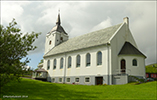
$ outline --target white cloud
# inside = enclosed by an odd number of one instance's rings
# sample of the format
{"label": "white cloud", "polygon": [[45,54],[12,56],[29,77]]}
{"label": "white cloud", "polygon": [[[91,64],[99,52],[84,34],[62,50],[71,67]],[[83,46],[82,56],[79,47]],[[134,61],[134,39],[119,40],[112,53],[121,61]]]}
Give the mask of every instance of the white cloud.
{"label": "white cloud", "polygon": [[156,11],[155,6],[156,8],[155,2],[102,2],[68,2],[64,1],[60,2],[55,1],[37,2],[38,1],[14,2],[2,1],[1,4],[1,19],[2,24],[7,24],[13,19],[11,18],[15,18],[23,33],[24,32],[29,32],[33,31],[37,32],[41,32],[43,33],[39,37],[34,44],[38,47],[35,51],[34,51],[28,54],[33,55],[34,55],[38,53],[43,54],[44,50],[45,39],[46,33],[50,31],[53,26],[55,25],[59,8],[60,8],[61,18],[61,24],[67,33],[69,34],[70,38],[73,37],[77,36],[107,27],[121,23],[122,23],[124,17],[128,16],[130,20],[130,29],[140,50],[147,56],[146,64],[147,63],[156,61],[154,53],[155,53],[156,49],[155,50],[156,44]]}
{"label": "white cloud", "polygon": [[22,7],[22,5],[26,5],[29,3],[27,2],[16,2],[6,1],[2,1],[1,4],[1,20],[2,24],[11,22],[13,18],[17,19],[21,17],[21,16],[24,11]]}
{"label": "white cloud", "polygon": [[94,31],[98,30],[103,29],[112,25],[111,22],[111,18],[109,16],[108,18],[97,25],[92,28],[91,31],[91,32]]}

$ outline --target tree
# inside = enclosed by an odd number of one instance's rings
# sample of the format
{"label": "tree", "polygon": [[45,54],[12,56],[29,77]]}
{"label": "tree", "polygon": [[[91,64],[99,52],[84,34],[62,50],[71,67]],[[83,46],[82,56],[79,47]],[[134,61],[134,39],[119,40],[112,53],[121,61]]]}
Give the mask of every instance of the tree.
{"label": "tree", "polygon": [[28,57],[24,62],[19,61],[21,60],[21,59],[26,57],[27,56],[29,51],[35,50],[38,47],[31,45],[33,44],[35,40],[41,33],[37,33],[33,32],[30,34],[28,33],[24,34],[20,32],[21,30],[15,26],[18,24],[16,22],[14,18],[12,21],[13,22],[10,22],[8,26],[4,27],[3,25],[0,25],[0,80],[1,84],[0,85],[1,87],[12,80],[20,80],[20,76],[23,72],[22,70],[24,65],[25,67],[29,61]]}

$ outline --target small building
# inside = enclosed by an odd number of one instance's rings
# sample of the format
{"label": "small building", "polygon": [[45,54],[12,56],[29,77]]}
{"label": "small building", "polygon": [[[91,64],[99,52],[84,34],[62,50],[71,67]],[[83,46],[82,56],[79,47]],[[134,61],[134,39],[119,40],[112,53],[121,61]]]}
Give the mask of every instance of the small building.
{"label": "small building", "polygon": [[41,67],[43,67],[43,63],[38,65],[38,69],[33,72],[32,77],[33,78],[35,79],[47,81],[47,71],[46,70]]}
{"label": "small building", "polygon": [[47,81],[58,83],[64,83],[71,84],[73,83],[85,85],[93,85],[106,84],[110,85],[115,84],[124,84],[128,83],[129,79],[129,75],[135,76],[139,78],[145,78],[145,60],[146,56],[139,50],[129,28],[129,18],[127,17],[124,18],[122,23],[103,29],[69,39],[68,33],[66,33],[64,29],[61,25],[60,14],[58,14],[58,18],[56,24],[52,29],[46,36],[45,49],[43,67],[48,73]]}
{"label": "small building", "polygon": [[157,78],[157,73],[146,73],[146,77],[149,78]]}

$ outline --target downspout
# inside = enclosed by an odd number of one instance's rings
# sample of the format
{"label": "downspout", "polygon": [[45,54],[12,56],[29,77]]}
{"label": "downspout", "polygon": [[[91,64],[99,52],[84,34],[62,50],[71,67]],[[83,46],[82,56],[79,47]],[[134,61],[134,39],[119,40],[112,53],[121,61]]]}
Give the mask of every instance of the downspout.
{"label": "downspout", "polygon": [[109,66],[110,68],[109,59],[109,47],[107,42],[106,46],[107,45],[108,57],[108,85],[110,85],[110,75],[109,77],[110,72],[109,74],[110,69]]}
{"label": "downspout", "polygon": [[65,63],[64,74],[64,78],[63,82],[65,85],[66,73],[66,53],[65,55]]}

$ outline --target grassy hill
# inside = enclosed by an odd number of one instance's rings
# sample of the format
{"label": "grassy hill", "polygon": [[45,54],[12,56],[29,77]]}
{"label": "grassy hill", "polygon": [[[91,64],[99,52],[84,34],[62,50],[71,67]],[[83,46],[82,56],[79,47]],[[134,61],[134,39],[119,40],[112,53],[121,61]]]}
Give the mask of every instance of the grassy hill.
{"label": "grassy hill", "polygon": [[136,100],[134,99],[143,100],[149,100],[149,99],[153,100],[157,99],[156,95],[157,91],[155,87],[156,87],[157,81],[145,83],[137,85],[130,84],[120,85],[113,85],[101,86],[103,85],[95,86],[79,85],[65,84],[61,84],[46,82],[44,82],[36,80],[26,79],[22,79],[21,83],[15,82],[10,83],[1,89],[1,93],[0,97],[2,100],[6,99],[2,97],[9,96],[22,96],[18,98],[12,98],[12,100],[15,99],[20,99],[24,100],[29,99],[35,99],[50,100],[63,99],[67,100],[76,99],[80,100],[85,99],[91,100],[92,99],[97,100],[101,99],[102,100],[107,99],[114,100],[112,99],[125,100]]}
{"label": "grassy hill", "polygon": [[146,73],[157,73],[157,63],[155,64],[151,64],[146,66]]}

